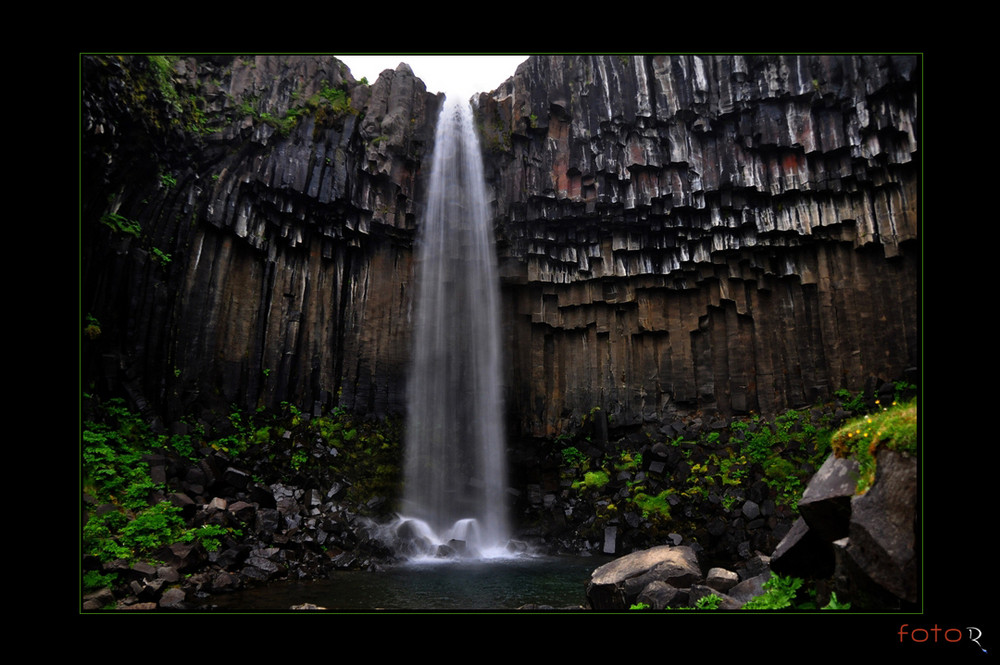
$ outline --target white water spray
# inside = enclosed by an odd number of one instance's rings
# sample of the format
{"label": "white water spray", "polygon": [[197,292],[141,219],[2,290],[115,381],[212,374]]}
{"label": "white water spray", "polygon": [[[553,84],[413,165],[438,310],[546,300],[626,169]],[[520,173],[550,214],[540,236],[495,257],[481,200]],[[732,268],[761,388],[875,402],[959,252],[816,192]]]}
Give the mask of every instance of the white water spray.
{"label": "white water spray", "polygon": [[482,158],[468,102],[445,100],[438,120],[425,216],[419,230],[413,360],[409,382],[405,453],[403,522],[409,535],[433,544],[460,542],[478,555],[491,556],[503,551],[509,537],[504,497],[506,477],[500,350],[499,282],[484,183]]}

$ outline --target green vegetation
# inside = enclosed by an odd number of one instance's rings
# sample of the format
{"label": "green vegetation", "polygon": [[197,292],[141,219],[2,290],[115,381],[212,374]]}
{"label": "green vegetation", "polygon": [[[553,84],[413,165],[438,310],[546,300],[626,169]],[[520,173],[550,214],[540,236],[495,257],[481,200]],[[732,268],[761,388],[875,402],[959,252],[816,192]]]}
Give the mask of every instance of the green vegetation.
{"label": "green vegetation", "polygon": [[695,605],[695,609],[704,610],[713,610],[718,609],[722,602],[722,598],[715,594],[710,594],[697,600]]}
{"label": "green vegetation", "polygon": [[803,583],[802,578],[786,577],[781,577],[772,572],[771,577],[763,586],[764,593],[752,599],[745,604],[742,609],[751,610],[778,610],[790,607]]}
{"label": "green vegetation", "polygon": [[[121,399],[101,400],[85,395],[85,417],[81,434],[82,491],[88,496],[89,509],[83,528],[83,555],[104,562],[120,559],[130,562],[154,559],[158,549],[175,542],[197,542],[209,552],[220,547],[224,539],[242,536],[241,530],[210,524],[187,526],[178,508],[164,498],[167,488],[153,482],[146,456],[154,453],[196,460],[201,459],[203,447],[222,451],[251,467],[254,459],[268,458],[275,477],[256,479],[265,484],[287,480],[299,474],[322,474],[334,467],[338,476],[349,479],[347,497],[359,507],[376,495],[392,498],[400,486],[399,459],[400,424],[395,421],[360,421],[340,408],[320,417],[308,418],[292,405],[284,404],[279,414],[267,413],[262,409],[247,414],[234,408],[229,415],[231,433],[209,439],[201,427],[190,427],[191,434],[160,435],[153,432],[139,415],[129,410]],[[85,590],[108,584],[109,576],[92,572],[84,577]]]}
{"label": "green vegetation", "polygon": [[[728,512],[740,508],[750,484],[760,479],[771,491],[770,496],[785,514],[794,514],[809,478],[831,453],[858,457],[863,479],[870,483],[874,473],[874,446],[884,445],[897,449],[911,449],[915,442],[915,407],[912,402],[884,409],[876,400],[842,391],[836,404],[819,405],[811,409],[791,409],[769,420],[756,413],[731,421],[728,427],[701,431],[697,436],[677,437],[659,442],[675,448],[682,461],[681,472],[665,478],[644,473],[643,450],[657,442],[652,434],[645,435],[649,444],[621,448],[613,454],[596,457],[588,435],[596,408],[583,416],[576,435],[565,433],[554,440],[559,447],[561,476],[573,492],[590,495],[588,501],[595,506],[597,522],[588,530],[595,534],[607,523],[633,511],[642,517],[644,531],[652,541],[661,528],[684,531],[693,525],[683,521],[692,517],[673,517],[671,506],[690,501],[711,512],[713,503]],[[838,408],[852,410],[858,417],[843,429],[835,419]],[[915,390],[911,383],[896,384],[897,396]]]}
{"label": "green vegetation", "polygon": [[746,419],[734,421],[730,424],[730,430],[739,444],[738,451],[725,462],[726,473],[730,480],[738,481],[745,477],[748,465],[759,465],[763,471],[765,483],[777,493],[777,502],[797,511],[797,503],[812,472],[830,452],[830,427],[813,424],[806,413],[798,410],[790,410],[777,416],[772,423],[755,414]]}
{"label": "green vegetation", "polygon": [[642,468],[642,455],[639,451],[635,453],[624,450],[619,452],[619,457],[617,461],[612,464],[616,471],[623,471],[634,472]]}
{"label": "green vegetation", "polygon": [[152,257],[155,261],[162,266],[165,267],[171,262],[172,258],[170,254],[164,252],[158,248],[154,247],[151,250]]}
{"label": "green vegetation", "polygon": [[141,233],[141,226],[137,221],[129,219],[116,213],[108,213],[101,217],[101,222],[110,228],[114,232],[130,235],[139,238]]}
{"label": "green vegetation", "polygon": [[858,493],[863,493],[871,486],[875,476],[877,453],[881,448],[914,454],[917,450],[917,407],[915,398],[901,404],[894,401],[890,406],[884,407],[878,406],[881,410],[852,420],[836,431],[832,437],[832,445],[835,454],[840,457],[850,457],[858,460],[859,468]]}
{"label": "green vegetation", "polygon": [[[101,222],[115,233],[127,235],[141,240],[144,236],[139,222],[116,213],[107,213],[101,217]],[[172,260],[172,256],[156,247],[149,247],[151,258],[162,267],[166,267]],[[149,243],[148,239],[144,242]]]}
{"label": "green vegetation", "polygon": [[[865,492],[874,481],[876,455],[882,448],[916,454],[918,445],[916,398],[901,399],[915,391],[915,386],[902,381],[895,385],[895,399],[887,406],[874,397],[841,392],[836,403],[819,405],[811,409],[790,410],[768,420],[756,414],[731,421],[728,428],[705,431],[694,437],[678,437],[662,442],[672,447],[680,472],[656,482],[643,474],[642,447],[638,450],[621,450],[600,460],[582,454],[571,436],[560,437],[564,477],[584,478],[571,486],[581,492],[601,492],[589,497],[599,527],[619,519],[629,510],[640,511],[644,520],[643,530],[654,538],[660,524],[671,521],[670,507],[677,497],[713,512],[712,503],[728,511],[741,503],[747,485],[757,479],[764,481],[778,505],[794,514],[808,479],[830,454],[858,459],[861,472],[857,492]],[[743,606],[748,610],[847,610],[851,603],[841,603],[834,592],[822,602],[802,578],[773,575],[764,586],[764,593]],[[693,530],[685,508],[685,516],[676,518],[671,528],[681,533]],[[697,607],[674,609],[718,609],[719,598],[705,597]],[[591,476],[598,468],[617,482],[599,484]],[[854,417],[845,423],[837,415],[840,409],[854,412]],[[630,609],[649,609],[640,602]],[[652,445],[654,436],[646,435]]]}
{"label": "green vegetation", "polygon": [[[317,130],[327,127],[341,127],[345,118],[349,115],[357,115],[361,112],[354,107],[346,89],[333,87],[327,82],[322,82],[320,91],[314,94],[302,104],[290,108],[280,118],[268,112],[258,110],[259,100],[256,96],[246,95],[236,106],[238,113],[244,116],[250,116],[275,128],[281,136],[287,136],[297,125],[301,117],[310,115],[315,117]],[[295,93],[292,98],[298,97]]]}
{"label": "green vegetation", "polygon": [[100,323],[93,315],[88,313],[86,317],[83,333],[85,337],[91,340],[97,339],[102,334]]}
{"label": "green vegetation", "polygon": [[486,116],[480,108],[475,111],[477,120],[478,133],[484,147],[494,154],[509,152],[512,145],[512,130],[506,125],[497,105],[492,115]]}
{"label": "green vegetation", "polygon": [[578,490],[599,489],[607,485],[610,479],[609,474],[602,470],[590,471],[585,472],[583,481],[577,481],[573,483],[573,488]]}
{"label": "green vegetation", "polygon": [[654,496],[651,496],[643,492],[636,492],[632,499],[633,503],[639,508],[644,519],[649,519],[655,516],[667,520],[670,518],[670,508],[667,497],[674,492],[671,490],[665,490]]}
{"label": "green vegetation", "polygon": [[338,407],[319,417],[306,420],[294,406],[285,404],[293,440],[314,440],[318,437],[326,448],[334,448],[336,456],[333,461],[327,456],[317,456],[316,451],[300,447],[295,450],[290,461],[291,467],[297,471],[319,470],[335,463],[338,474],[351,479],[347,492],[348,501],[360,506],[377,496],[392,500],[398,495],[401,482],[400,458],[401,454],[402,424],[398,419],[388,418],[378,421],[362,420]]}
{"label": "green vegetation", "polygon": [[[741,609],[748,610],[812,610],[817,609],[815,590],[804,592],[805,597],[802,596],[803,579],[789,576],[780,576],[772,572],[770,579],[763,586],[764,593],[748,601]],[[827,610],[845,610],[850,609],[850,603],[839,603],[835,593],[831,593],[829,603],[818,609]]]}
{"label": "green vegetation", "polygon": [[[763,593],[746,602],[740,609],[752,611],[774,611],[787,610],[800,611],[820,609],[825,610],[850,610],[850,603],[841,603],[837,598],[836,593],[831,593],[829,601],[822,607],[817,607],[815,590],[803,590],[804,583],[801,578],[789,576],[780,576],[772,572],[770,579],[763,586]],[[710,594],[697,600],[693,607],[677,607],[665,608],[672,610],[717,610],[721,607],[722,599],[720,595]],[[651,608],[647,603],[637,603],[630,606],[629,610],[643,610]]]}
{"label": "green vegetation", "polygon": [[[184,97],[174,84],[173,77],[178,56],[161,55],[147,56],[155,88],[159,91],[159,95],[169,106],[172,110],[170,122],[194,134],[200,134],[219,131],[208,126],[208,119],[203,110],[205,104],[202,98],[192,93]],[[163,183],[165,187],[173,186],[177,182],[168,174],[164,174]]]}
{"label": "green vegetation", "polygon": [[842,402],[844,409],[854,412],[862,412],[866,410],[865,394],[859,392],[853,396],[849,390],[841,389],[835,392],[834,396]]}
{"label": "green vegetation", "polygon": [[575,447],[567,447],[562,450],[563,462],[564,466],[569,467],[580,467],[587,460],[586,456]]}
{"label": "green vegetation", "polygon": [[173,83],[172,78],[176,56],[153,55],[155,56],[147,56],[153,78],[162,98],[173,106],[179,111],[181,110],[180,99],[179,95]]}
{"label": "green vegetation", "polygon": [[[106,66],[109,78],[124,79],[123,89],[128,98],[122,101],[135,110],[150,126],[160,130],[175,126],[195,135],[221,131],[223,122],[232,122],[233,118],[210,118],[205,111],[208,105],[198,89],[190,89],[175,82],[176,66],[180,56],[172,55],[144,55],[147,66],[142,68],[135,62],[129,62],[126,56],[113,56],[95,59]],[[252,117],[275,128],[281,135],[286,136],[296,127],[301,116],[315,114],[318,126],[342,125],[343,119],[349,114],[357,115],[359,111],[353,107],[346,88],[336,88],[324,82],[321,89],[303,104],[294,107],[279,116],[260,109],[260,98],[251,94],[233,101],[237,114]],[[176,183],[166,173],[162,182],[166,188]],[[251,68],[256,66],[253,60],[242,63]],[[292,98],[297,98],[300,93],[293,93]]]}
{"label": "green vegetation", "polygon": [[103,74],[110,80],[114,79],[123,85],[115,85],[116,95],[136,118],[150,127],[161,131],[176,127],[195,132],[206,131],[204,115],[199,109],[203,104],[195,97],[184,98],[174,83],[175,67],[179,57],[169,55],[119,56],[94,56],[91,60],[103,68]]}
{"label": "green vegetation", "polygon": [[[175,542],[201,542],[208,550],[218,546],[218,537],[235,531],[218,527],[186,528],[179,509],[168,501],[155,499],[166,489],[152,480],[145,456],[154,452],[190,455],[194,451],[188,436],[155,435],[138,415],[128,410],[119,398],[104,402],[92,404],[90,417],[83,423],[82,440],[82,468],[83,490],[100,509],[89,515],[83,527],[83,553],[103,562],[119,559],[131,562],[149,556],[162,546]],[[92,573],[84,579],[85,588],[106,583],[109,576]]]}

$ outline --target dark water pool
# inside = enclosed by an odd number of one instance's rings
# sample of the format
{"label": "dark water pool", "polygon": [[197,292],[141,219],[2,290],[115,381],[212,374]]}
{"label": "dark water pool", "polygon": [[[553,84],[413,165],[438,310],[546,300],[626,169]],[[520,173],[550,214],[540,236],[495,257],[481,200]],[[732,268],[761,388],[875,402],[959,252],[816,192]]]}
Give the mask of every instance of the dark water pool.
{"label": "dark water pool", "polygon": [[585,589],[592,571],[611,559],[603,556],[549,557],[414,563],[396,566],[381,572],[337,571],[328,580],[304,582],[278,582],[263,588],[215,597],[211,601],[213,611],[228,612],[255,611],[285,611],[296,605],[310,603],[329,610],[347,611],[394,610],[462,611],[511,610],[530,604],[550,606],[559,609],[586,606]]}

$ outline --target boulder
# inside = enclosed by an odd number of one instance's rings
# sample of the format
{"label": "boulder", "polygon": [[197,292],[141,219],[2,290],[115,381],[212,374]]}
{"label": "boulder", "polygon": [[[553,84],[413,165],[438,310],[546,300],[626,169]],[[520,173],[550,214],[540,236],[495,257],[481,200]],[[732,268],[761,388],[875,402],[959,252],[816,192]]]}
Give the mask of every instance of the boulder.
{"label": "boulder", "polygon": [[113,605],[115,601],[114,593],[108,588],[102,588],[85,596],[84,595],[82,609],[86,611],[100,610]]}
{"label": "boulder", "polygon": [[834,572],[834,554],[830,543],[821,538],[812,530],[803,517],[799,518],[777,546],[771,557],[771,569],[778,574],[805,577],[826,577]]}
{"label": "boulder", "polygon": [[919,560],[916,547],[917,511],[917,460],[914,456],[883,449],[877,455],[875,480],[868,492],[853,499],[846,552],[859,571],[890,593],[908,603],[916,603],[919,597]]}
{"label": "boulder", "polygon": [[690,587],[688,603],[689,607],[695,607],[698,601],[709,596],[715,596],[719,597],[721,601],[714,609],[729,610],[739,609],[745,601],[741,601],[733,598],[725,593],[706,585],[696,584]]}
{"label": "boulder", "polygon": [[176,588],[171,588],[164,592],[160,598],[158,604],[160,608],[167,609],[185,609],[186,594],[183,590]]}
{"label": "boulder", "polygon": [[771,563],[773,570],[779,574],[808,577],[826,577],[832,574],[835,564],[834,541],[847,535],[858,474],[857,461],[830,455],[809,481],[799,504],[800,517],[778,545],[773,554]]}
{"label": "boulder", "polygon": [[751,599],[764,593],[763,586],[771,578],[771,573],[767,571],[756,576],[746,579],[729,589],[727,596],[737,601],[742,605]]}
{"label": "boulder", "polygon": [[919,559],[916,545],[918,512],[917,459],[911,455],[883,449],[876,454],[876,474],[871,488],[865,494],[855,495],[857,464],[851,461],[829,458],[809,483],[799,507],[802,514],[771,556],[770,567],[775,573],[812,579],[833,578],[840,599],[859,609],[899,609],[915,606],[919,599]]}
{"label": "boulder", "polygon": [[856,460],[830,455],[810,480],[799,502],[799,512],[811,529],[815,531],[820,538],[830,542],[846,536],[851,515],[851,500],[854,495],[858,477],[858,464]]}
{"label": "boulder", "polygon": [[593,609],[626,609],[637,601],[639,594],[652,582],[662,582],[679,589],[688,588],[703,578],[696,555],[690,547],[684,546],[678,547],[663,545],[626,555],[596,569],[592,574],[585,593]]}
{"label": "boulder", "polygon": [[738,583],[739,579],[737,574],[731,571],[718,567],[710,569],[706,577],[706,585],[711,588],[721,592],[726,592]]}
{"label": "boulder", "polygon": [[204,562],[205,558],[202,551],[195,545],[186,543],[175,543],[159,549],[155,554],[155,558],[163,563],[182,573],[190,572],[195,570]]}
{"label": "boulder", "polygon": [[658,610],[664,609],[675,604],[675,600],[681,592],[678,589],[665,582],[655,580],[647,585],[638,595],[636,602],[647,606],[651,609]]}

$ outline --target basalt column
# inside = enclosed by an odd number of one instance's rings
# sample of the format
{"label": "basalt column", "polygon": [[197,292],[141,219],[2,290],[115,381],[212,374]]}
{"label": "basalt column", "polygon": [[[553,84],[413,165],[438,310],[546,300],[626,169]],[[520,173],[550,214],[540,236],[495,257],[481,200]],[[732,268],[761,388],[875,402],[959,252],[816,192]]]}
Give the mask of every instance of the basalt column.
{"label": "basalt column", "polygon": [[235,56],[162,58],[131,56],[89,56],[83,60],[83,189],[82,306],[90,326],[84,341],[84,384],[87,389],[128,392],[133,401],[169,421],[190,414],[226,418],[233,410],[278,409],[286,402],[307,409],[339,407],[378,415],[403,413],[411,323],[414,233],[425,144],[431,143],[440,98],[429,94],[406,65],[385,72],[372,84],[356,81],[342,63],[329,56]]}
{"label": "basalt column", "polygon": [[555,56],[530,58],[501,89],[479,97],[479,114],[490,155],[487,179],[493,190],[503,276],[512,419],[521,433],[551,436],[599,405],[619,425],[668,420],[691,410],[765,414],[831,396],[837,389],[862,390],[873,382],[914,377],[918,366],[919,59],[911,56]]}

